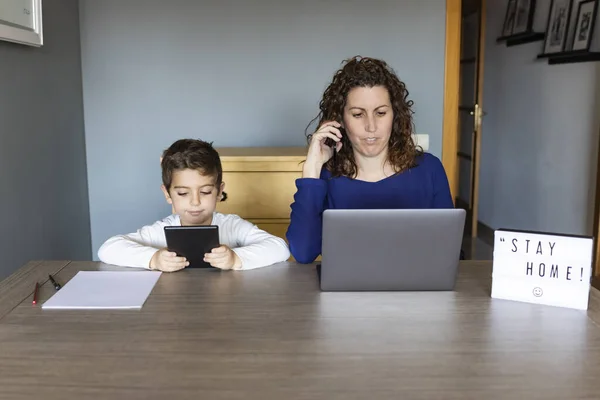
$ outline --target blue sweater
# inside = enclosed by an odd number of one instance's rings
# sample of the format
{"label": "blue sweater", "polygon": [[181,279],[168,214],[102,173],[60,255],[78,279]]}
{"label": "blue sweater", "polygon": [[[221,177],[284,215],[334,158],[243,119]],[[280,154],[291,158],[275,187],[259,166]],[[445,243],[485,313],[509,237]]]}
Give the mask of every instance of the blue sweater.
{"label": "blue sweater", "polygon": [[428,153],[424,154],[416,159],[417,166],[401,173],[388,177],[376,182],[369,182],[343,177],[331,178],[331,173],[323,167],[320,179],[302,178],[296,180],[297,191],[294,196],[294,201],[291,207],[291,222],[286,234],[289,244],[291,253],[298,263],[312,263],[321,253],[322,229],[322,214],[325,209],[413,209],[436,208],[454,208],[446,174],[442,164],[438,158]]}

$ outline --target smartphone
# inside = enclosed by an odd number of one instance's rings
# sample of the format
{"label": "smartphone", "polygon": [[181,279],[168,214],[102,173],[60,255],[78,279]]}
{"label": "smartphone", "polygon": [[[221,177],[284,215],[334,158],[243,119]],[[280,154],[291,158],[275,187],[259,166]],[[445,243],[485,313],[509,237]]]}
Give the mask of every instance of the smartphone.
{"label": "smartphone", "polygon": [[[335,155],[336,144],[337,142],[332,139],[328,138],[327,138],[324,143],[330,147],[334,149],[334,157]],[[343,138],[346,134],[345,130],[343,127],[339,127],[341,128],[338,128]]]}

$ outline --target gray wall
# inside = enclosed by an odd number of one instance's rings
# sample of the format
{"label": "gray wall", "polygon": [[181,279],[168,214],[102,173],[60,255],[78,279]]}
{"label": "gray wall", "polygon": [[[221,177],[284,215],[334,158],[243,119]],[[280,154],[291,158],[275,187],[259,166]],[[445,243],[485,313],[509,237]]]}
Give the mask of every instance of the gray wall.
{"label": "gray wall", "polygon": [[[494,42],[501,29],[506,5],[505,1],[488,2],[483,109],[488,113],[483,122],[480,187],[480,221],[495,229],[505,227],[580,234],[592,234],[593,212],[592,206],[595,187],[596,156],[598,149],[598,104],[597,93],[600,93],[598,62],[549,66],[545,61],[535,61],[542,48],[542,42],[507,48]],[[539,7],[536,16],[535,30],[545,31],[550,0],[538,0]]]}
{"label": "gray wall", "polygon": [[385,58],[406,82],[415,106],[417,132],[430,134],[430,152],[441,156],[445,27],[445,0],[379,0],[369,1],[328,0],[287,1],[273,0],[127,0],[80,0],[83,78],[93,254],[110,235],[131,231],[165,216],[170,210],[160,192],[159,155],[172,141],[182,137],[198,137],[213,141],[218,146],[280,146],[305,144],[304,127],[317,112],[320,95],[343,59],[357,54]]}
{"label": "gray wall", "polygon": [[52,0],[44,2],[43,9],[45,46],[37,48],[0,41],[0,185],[2,189],[0,200],[3,222],[0,227],[2,233],[0,243],[0,279],[4,278],[23,264],[33,259],[91,259],[84,135],[78,11],[78,2],[74,0]]}

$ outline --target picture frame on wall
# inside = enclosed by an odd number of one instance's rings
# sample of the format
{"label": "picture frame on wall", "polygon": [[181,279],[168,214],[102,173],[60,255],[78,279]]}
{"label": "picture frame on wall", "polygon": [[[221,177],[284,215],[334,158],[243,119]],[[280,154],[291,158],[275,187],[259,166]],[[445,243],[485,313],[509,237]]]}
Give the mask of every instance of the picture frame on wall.
{"label": "picture frame on wall", "polygon": [[536,4],[536,0],[517,0],[515,8],[514,24],[512,28],[511,34],[516,35],[528,33],[532,31],[533,22],[535,11]]}
{"label": "picture frame on wall", "polygon": [[513,29],[516,12],[517,0],[509,0],[507,6],[501,36],[503,37],[507,37],[511,35]]}
{"label": "picture frame on wall", "polygon": [[508,0],[501,36],[506,37],[531,33],[535,11],[535,6],[536,0]]}
{"label": "picture frame on wall", "polygon": [[31,46],[38,47],[43,45],[42,3],[42,0],[0,0],[0,40]]}
{"label": "picture frame on wall", "polygon": [[572,51],[589,51],[594,31],[595,22],[597,16],[598,0],[586,0],[579,3],[575,25],[572,47]]}
{"label": "picture frame on wall", "polygon": [[548,17],[543,48],[543,53],[545,55],[564,52],[566,47],[569,27],[569,21],[571,14],[571,6],[572,0],[552,0]]}
{"label": "picture frame on wall", "polygon": [[568,51],[572,50],[572,45],[574,40],[574,36],[576,27],[576,23],[577,15],[580,3],[585,0],[571,0],[571,10],[569,20],[568,31],[567,44],[564,51]]}

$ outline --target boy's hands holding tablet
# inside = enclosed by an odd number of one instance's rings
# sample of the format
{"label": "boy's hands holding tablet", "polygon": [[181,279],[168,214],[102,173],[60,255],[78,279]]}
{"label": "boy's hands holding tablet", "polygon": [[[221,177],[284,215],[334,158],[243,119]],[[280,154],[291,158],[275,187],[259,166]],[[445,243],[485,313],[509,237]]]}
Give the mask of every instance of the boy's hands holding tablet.
{"label": "boy's hands holding tablet", "polygon": [[219,247],[213,248],[210,253],[206,253],[204,257],[204,261],[208,263],[212,266],[216,268],[223,269],[239,269],[242,265],[241,260],[238,256],[232,249],[225,245],[220,245]]}
{"label": "boy's hands holding tablet", "polygon": [[164,249],[158,250],[153,256],[150,262],[150,269],[154,270],[158,270],[164,272],[174,272],[183,269],[189,265],[189,261],[184,257],[177,256],[176,252],[172,252],[165,248]]}

